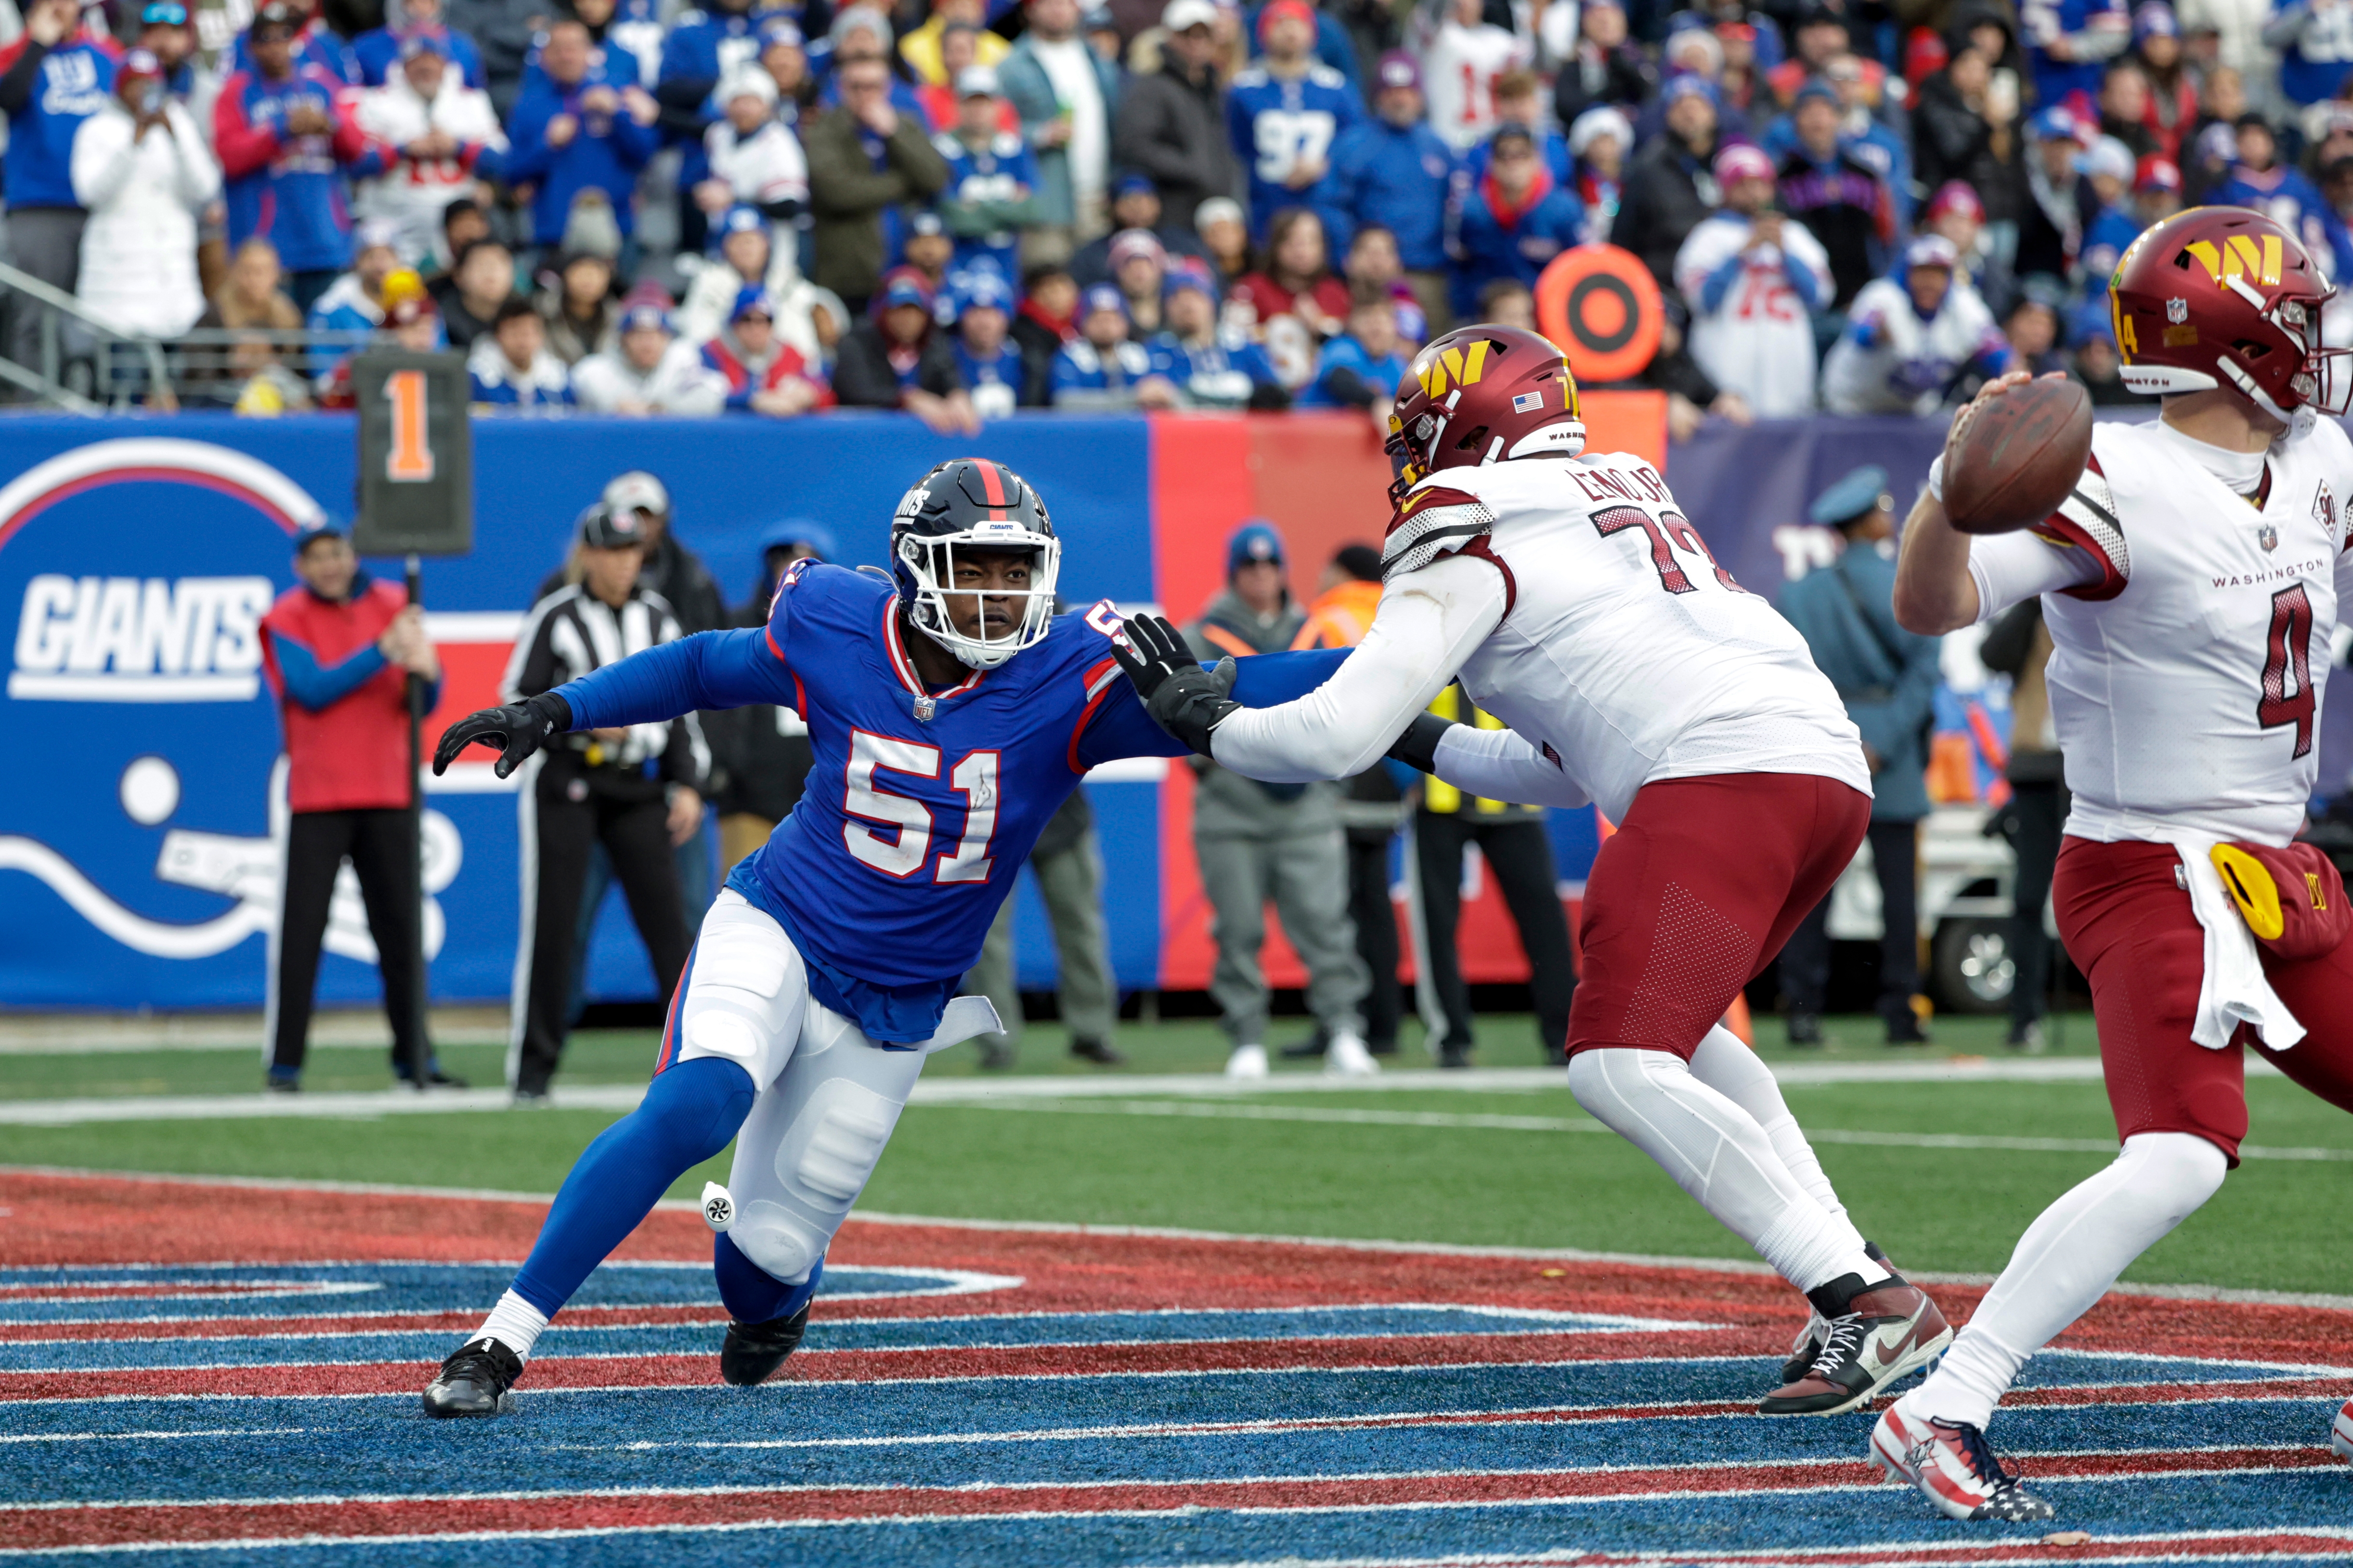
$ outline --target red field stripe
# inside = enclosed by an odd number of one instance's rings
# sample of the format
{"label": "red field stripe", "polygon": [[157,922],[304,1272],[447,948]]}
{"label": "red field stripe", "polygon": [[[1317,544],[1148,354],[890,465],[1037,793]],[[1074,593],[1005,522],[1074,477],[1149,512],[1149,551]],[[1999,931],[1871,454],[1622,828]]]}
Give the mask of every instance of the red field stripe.
{"label": "red field stripe", "polygon": [[2193,1382],[2017,1388],[2002,1395],[2003,1408],[2182,1403],[2245,1399],[2310,1398],[2316,1400],[2353,1398],[2353,1379],[2336,1377],[2284,1377],[2257,1381]]}
{"label": "red field stripe", "polygon": [[[943,1378],[1082,1376],[1129,1373],[1529,1363],[1742,1353],[1720,1331],[1633,1333],[1535,1333],[1477,1336],[1393,1336],[1347,1340],[1189,1341],[1124,1344],[801,1352],[787,1364],[781,1381],[864,1381]],[[223,1394],[278,1397],[405,1392],[422,1387],[432,1363],[408,1363],[0,1373],[0,1400]],[[716,1383],[715,1343],[712,1356],[587,1356],[543,1358],[533,1363],[522,1389],[579,1386],[678,1386]]]}
{"label": "red field stripe", "polygon": [[[823,1522],[1030,1514],[1151,1513],[1198,1509],[1318,1510],[1514,1503],[1849,1489],[1878,1484],[1874,1471],[1861,1462],[1834,1462],[1546,1472],[1472,1472],[1420,1475],[956,1488],[821,1487],[697,1493],[399,1498],[307,1501],[217,1501],[0,1508],[0,1536],[16,1551],[178,1542],[460,1534],[778,1522]],[[2264,1470],[2335,1464],[2335,1456],[2323,1449],[2238,1449],[2065,1457],[2038,1461],[2031,1473],[2044,1479],[2193,1471]],[[464,1531],[450,1531],[452,1517],[463,1517]]]}
{"label": "red field stripe", "polygon": [[[1947,1544],[1906,1542],[1843,1548],[1677,1553],[1677,1561],[1734,1568],[1746,1564],[1774,1568],[1799,1563],[1810,1568],[1889,1564],[1905,1568],[2011,1563],[2090,1563],[2153,1559],[2192,1561],[2265,1555],[2337,1556],[2348,1552],[2347,1535],[2298,1531],[2215,1531],[2144,1537],[2095,1536],[2084,1546],[2056,1549],[2034,1538]],[[1579,1568],[1607,1568],[1658,1562],[1656,1555],[1636,1557],[1603,1552],[1571,1560]],[[1504,1568],[1514,1559],[1481,1559],[1482,1563]],[[1530,1568],[1546,1560],[1527,1559]]]}

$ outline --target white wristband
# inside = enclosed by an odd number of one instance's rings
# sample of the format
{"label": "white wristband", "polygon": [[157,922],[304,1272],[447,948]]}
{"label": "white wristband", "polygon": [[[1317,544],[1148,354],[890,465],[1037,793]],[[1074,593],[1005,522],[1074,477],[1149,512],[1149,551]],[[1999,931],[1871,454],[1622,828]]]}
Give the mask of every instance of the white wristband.
{"label": "white wristband", "polygon": [[1940,452],[1931,464],[1926,481],[1926,488],[1929,494],[1941,506],[1944,501],[1945,455]]}

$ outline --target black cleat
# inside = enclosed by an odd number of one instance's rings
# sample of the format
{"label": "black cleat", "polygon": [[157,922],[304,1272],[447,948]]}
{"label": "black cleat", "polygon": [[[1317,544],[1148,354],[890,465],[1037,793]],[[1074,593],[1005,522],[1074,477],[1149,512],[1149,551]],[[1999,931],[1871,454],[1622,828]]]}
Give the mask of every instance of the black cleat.
{"label": "black cleat", "polygon": [[[1781,1382],[1784,1385],[1796,1383],[1807,1374],[1821,1353],[1830,1331],[1829,1325],[1819,1311],[1810,1310],[1809,1321],[1793,1344],[1791,1354],[1782,1368]],[[1864,1254],[1893,1274],[1896,1271],[1886,1255],[1874,1242],[1865,1238]]]}
{"label": "black cleat", "polygon": [[1104,1040],[1089,1037],[1074,1037],[1070,1044],[1069,1053],[1073,1058],[1103,1066],[1114,1066],[1125,1064],[1127,1057]]}
{"label": "black cleat", "polygon": [[1810,1013],[1794,1012],[1788,1016],[1787,1026],[1787,1043],[1793,1047],[1820,1047],[1826,1042],[1819,1016]]}
{"label": "black cleat", "polygon": [[498,1341],[485,1339],[467,1342],[445,1361],[438,1376],[422,1391],[425,1413],[438,1418],[493,1416],[512,1411],[514,1405],[510,1390],[522,1372],[522,1363],[513,1352]]}
{"label": "black cleat", "polygon": [[[447,1072],[435,1061],[428,1065],[425,1080],[427,1087],[462,1089],[470,1087],[468,1080]],[[393,1068],[396,1082],[401,1086],[414,1087],[417,1081],[405,1062],[396,1064]]]}
{"label": "black cleat", "polygon": [[730,1321],[721,1352],[720,1363],[723,1381],[734,1386],[754,1386],[771,1377],[801,1342],[809,1319],[810,1304],[806,1304],[791,1316],[753,1324]]}

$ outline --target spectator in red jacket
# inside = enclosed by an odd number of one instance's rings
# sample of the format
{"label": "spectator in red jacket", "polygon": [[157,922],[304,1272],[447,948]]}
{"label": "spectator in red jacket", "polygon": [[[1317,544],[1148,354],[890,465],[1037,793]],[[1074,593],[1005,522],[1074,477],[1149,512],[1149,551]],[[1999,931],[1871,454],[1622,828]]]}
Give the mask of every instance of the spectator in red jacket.
{"label": "spectator in red jacket", "polygon": [[725,405],[730,412],[750,413],[782,418],[835,405],[835,395],[822,376],[809,368],[800,352],[777,339],[775,329],[776,304],[765,288],[755,285],[740,291],[726,329],[702,347],[703,362],[726,378],[729,389]]}
{"label": "spectator in red jacket", "polygon": [[351,256],[350,179],[383,174],[397,160],[393,150],[367,137],[339,97],[346,85],[314,62],[297,62],[295,52],[302,18],[285,0],[269,0],[258,12],[248,37],[254,68],[229,76],[215,105],[215,142],[227,183],[228,243],[232,249],[256,235],[273,242],[287,270],[287,289],[304,312],[333,281]]}
{"label": "spectator in red jacket", "polygon": [[289,826],[280,871],[280,923],[271,944],[269,1088],[284,1092],[299,1089],[321,952],[335,879],[347,858],[357,876],[382,974],[396,1074],[412,1080],[413,1062],[427,1062],[427,1082],[455,1085],[433,1060],[422,1012],[419,845],[409,805],[415,773],[407,736],[406,676],[425,679],[430,708],[441,672],[420,615],[397,587],[368,577],[342,530],[322,522],[296,536],[294,566],[301,584],[280,596],[263,621],[265,669],[280,701],[288,767]]}

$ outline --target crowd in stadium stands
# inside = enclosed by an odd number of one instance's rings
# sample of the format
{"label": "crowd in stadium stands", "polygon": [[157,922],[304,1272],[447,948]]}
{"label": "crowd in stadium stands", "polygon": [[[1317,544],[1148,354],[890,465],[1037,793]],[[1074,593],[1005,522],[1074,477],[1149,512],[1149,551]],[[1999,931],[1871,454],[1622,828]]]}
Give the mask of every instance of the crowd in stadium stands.
{"label": "crowd in stadium stands", "polygon": [[[1603,240],[1634,253],[1667,295],[1669,331],[1639,384],[1668,391],[1674,426],[1808,412],[1933,414],[2005,366],[2072,370],[2103,403],[2123,397],[2102,282],[2138,231],[2188,201],[2256,206],[2296,230],[2332,274],[2353,265],[2353,0],[901,0],[893,6],[714,0],[707,12],[649,0],[238,0],[216,11],[182,0],[0,1],[7,258],[123,332],[174,342],[199,326],[223,332],[216,398],[251,414],[334,405],[351,395],[332,353],[284,339],[294,329],[385,333],[466,353],[479,404],[502,409],[795,417],[839,406],[906,408],[937,429],[967,431],[1017,408],[1386,408],[1416,343],[1461,320],[1532,323],[1536,277],[1567,247]],[[41,312],[19,304],[5,347],[20,363],[39,363]]]}

